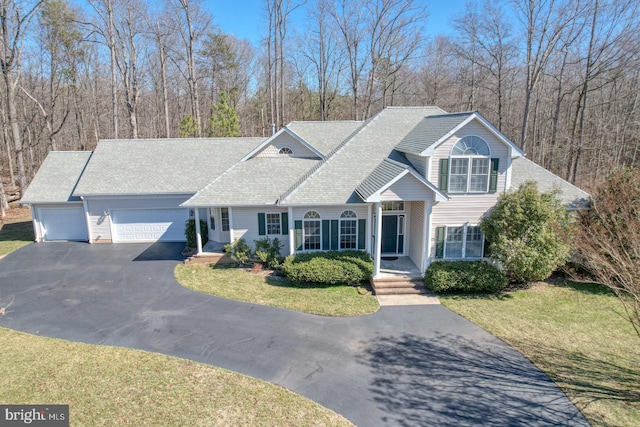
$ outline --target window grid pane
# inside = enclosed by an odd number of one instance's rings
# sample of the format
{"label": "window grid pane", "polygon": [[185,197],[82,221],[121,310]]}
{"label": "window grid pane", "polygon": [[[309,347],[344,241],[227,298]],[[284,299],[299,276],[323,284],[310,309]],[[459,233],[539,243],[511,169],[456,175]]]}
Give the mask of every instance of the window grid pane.
{"label": "window grid pane", "polygon": [[489,174],[489,159],[479,159],[475,158],[477,159],[472,159],[472,164],[470,182],[470,191],[482,192],[486,192],[488,188]]}
{"label": "window grid pane", "polygon": [[321,250],[321,242],[320,221],[314,220],[305,220],[303,228],[304,236],[304,250]]}
{"label": "window grid pane", "polygon": [[281,229],[280,231],[281,226],[280,215],[279,213],[272,214],[266,213],[266,230],[268,235],[281,234]]}
{"label": "window grid pane", "polygon": [[357,220],[340,220],[340,249],[357,249]]}
{"label": "window grid pane", "polygon": [[461,158],[451,158],[450,185],[450,192],[467,192],[468,169],[469,159]]}
{"label": "window grid pane", "polygon": [[447,231],[445,249],[445,258],[462,258],[462,252],[464,233],[464,227],[447,227]]}
{"label": "window grid pane", "polygon": [[230,229],[228,208],[222,208],[221,211],[221,227],[222,231],[229,231]]}
{"label": "window grid pane", "polygon": [[479,226],[468,226],[466,235],[465,258],[478,258],[482,257],[483,247],[483,236]]}

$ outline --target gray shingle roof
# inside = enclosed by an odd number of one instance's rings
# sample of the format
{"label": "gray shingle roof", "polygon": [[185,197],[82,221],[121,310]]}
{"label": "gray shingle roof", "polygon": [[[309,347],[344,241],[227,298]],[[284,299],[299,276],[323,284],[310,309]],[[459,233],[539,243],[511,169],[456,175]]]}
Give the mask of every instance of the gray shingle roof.
{"label": "gray shingle roof", "polygon": [[396,162],[389,159],[384,159],[360,185],[356,189],[356,191],[364,201],[365,200],[386,185],[392,180],[409,168],[408,165]]}
{"label": "gray shingle roof", "polygon": [[287,157],[271,158],[261,158],[257,157],[237,164],[231,169],[208,185],[185,203],[182,206],[226,206],[275,204],[281,194],[320,160]]}
{"label": "gray shingle roof", "polygon": [[419,155],[429,147],[438,141],[453,129],[473,114],[473,112],[465,112],[461,113],[454,113],[430,116],[424,119],[407,134],[397,146],[397,150],[408,153]]}
{"label": "gray shingle roof", "polygon": [[76,195],[133,195],[156,194],[182,194],[195,193],[232,166],[264,140],[264,138],[213,138],[209,139],[159,139],[137,140],[106,140],[100,141],[74,193]]}
{"label": "gray shingle roof", "polygon": [[524,157],[520,157],[512,159],[512,170],[511,187],[515,189],[527,180],[532,180],[538,182],[538,189],[543,192],[551,191],[555,188],[560,189],[559,199],[568,204],[581,204],[591,196],[588,193],[561,178],[530,160]]}
{"label": "gray shingle roof", "polygon": [[285,126],[308,143],[321,153],[326,156],[339,144],[348,136],[362,125],[363,121],[324,121],[326,122],[311,121],[307,122],[303,121],[294,121]]}
{"label": "gray shingle roof", "polygon": [[356,187],[365,180],[380,163],[381,159],[388,157],[396,145],[400,143],[408,129],[412,129],[426,116],[444,113],[438,107],[389,107],[370,120],[342,146],[319,166],[311,175],[294,189],[288,190],[282,204],[340,204],[347,203],[351,200]]}
{"label": "gray shingle roof", "polygon": [[80,199],[72,195],[80,177],[93,152],[73,152],[51,151],[40,167],[37,173],[21,200],[21,203],[27,204],[42,203],[60,203],[72,201],[79,201]]}

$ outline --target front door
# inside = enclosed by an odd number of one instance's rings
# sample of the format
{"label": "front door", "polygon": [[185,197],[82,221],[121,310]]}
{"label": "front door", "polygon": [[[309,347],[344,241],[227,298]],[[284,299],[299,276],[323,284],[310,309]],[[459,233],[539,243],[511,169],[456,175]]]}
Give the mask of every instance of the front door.
{"label": "front door", "polygon": [[382,229],[381,252],[384,254],[398,254],[404,252],[404,215],[382,215]]}

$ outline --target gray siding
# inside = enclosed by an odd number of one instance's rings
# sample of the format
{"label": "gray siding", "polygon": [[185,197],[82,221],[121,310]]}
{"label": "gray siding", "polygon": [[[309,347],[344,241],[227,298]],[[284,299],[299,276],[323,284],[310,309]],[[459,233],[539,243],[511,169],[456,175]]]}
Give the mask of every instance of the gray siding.
{"label": "gray siding", "polygon": [[407,201],[414,200],[433,200],[433,192],[417,179],[413,175],[407,174],[389,187],[386,191],[382,193],[380,199],[384,201],[403,200]]}
{"label": "gray siding", "polygon": [[[235,207],[232,208],[232,227],[233,235],[231,240],[244,239],[249,246],[254,247],[254,241],[268,236],[260,236],[258,226],[258,213],[286,213],[287,209],[271,206],[264,207],[247,208]],[[284,256],[289,253],[289,235],[268,235],[272,239],[277,237],[284,245],[280,253]]]}
{"label": "gray siding", "polygon": [[415,169],[420,173],[422,177],[426,177],[427,164],[428,158],[411,154],[405,153],[405,155]]}
{"label": "gray siding", "polygon": [[288,147],[294,152],[292,157],[311,158],[319,157],[314,152],[310,150],[297,140],[287,133],[286,132],[281,134],[259,152],[255,157],[279,157],[279,151],[281,148]]}

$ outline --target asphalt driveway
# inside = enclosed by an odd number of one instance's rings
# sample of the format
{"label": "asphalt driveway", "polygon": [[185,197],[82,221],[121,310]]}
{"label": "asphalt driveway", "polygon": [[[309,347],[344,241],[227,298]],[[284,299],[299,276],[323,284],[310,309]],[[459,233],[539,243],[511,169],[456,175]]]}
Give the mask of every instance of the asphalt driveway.
{"label": "asphalt driveway", "polygon": [[0,260],[0,308],[10,304],[0,322],[1,326],[39,335],[89,343],[129,347],[181,357],[222,367],[278,384],[303,395],[341,414],[359,426],[476,425],[532,426],[545,425],[588,425],[579,412],[553,383],[518,352],[484,331],[441,306],[382,307],[376,314],[354,318],[330,318],[226,300],[193,292],[181,287],[173,277],[173,269],[182,259],[179,244],[134,244],[90,245],[82,243],[41,243],[28,245]]}

